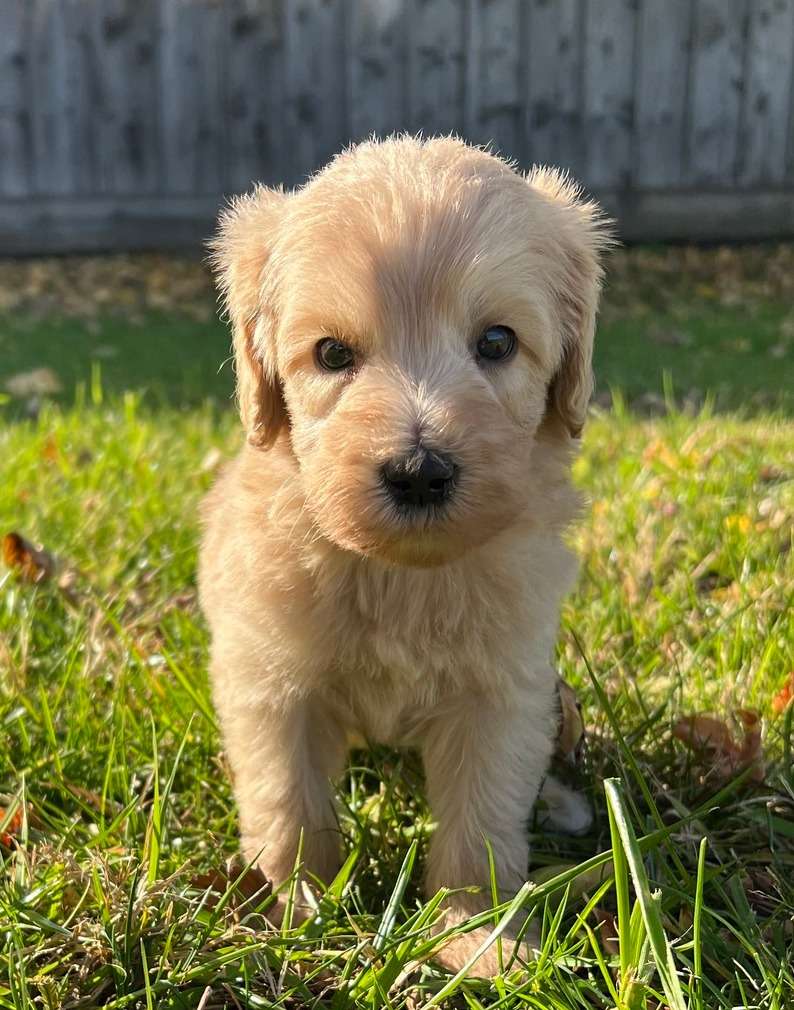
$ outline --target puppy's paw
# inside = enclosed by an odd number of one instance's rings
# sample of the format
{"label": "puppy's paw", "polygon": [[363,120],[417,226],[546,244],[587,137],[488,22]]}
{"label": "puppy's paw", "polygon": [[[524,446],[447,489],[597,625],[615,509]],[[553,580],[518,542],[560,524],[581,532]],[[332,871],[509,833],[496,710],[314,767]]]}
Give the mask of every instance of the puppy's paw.
{"label": "puppy's paw", "polygon": [[[490,978],[507,971],[520,970],[526,962],[532,960],[534,951],[539,947],[539,937],[535,926],[530,926],[519,942],[508,930],[495,940],[477,957],[466,973],[470,976],[478,978]],[[492,932],[491,928],[483,926],[450,938],[434,956],[434,960],[452,973],[457,973],[473,958]],[[445,929],[468,918],[471,912],[451,910],[441,925]]]}
{"label": "puppy's paw", "polygon": [[540,793],[542,804],[538,812],[538,821],[541,826],[549,826],[556,830],[572,835],[585,834],[593,824],[593,814],[591,806],[585,796],[565,785],[550,774],[546,779]]}

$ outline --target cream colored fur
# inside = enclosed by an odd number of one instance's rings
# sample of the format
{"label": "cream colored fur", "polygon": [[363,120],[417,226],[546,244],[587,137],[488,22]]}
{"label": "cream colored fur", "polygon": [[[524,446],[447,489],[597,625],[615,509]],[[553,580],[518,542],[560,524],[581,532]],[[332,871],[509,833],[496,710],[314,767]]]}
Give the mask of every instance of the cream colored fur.
{"label": "cream colored fur", "polygon": [[[351,735],[422,751],[428,798],[438,824],[430,849],[426,888],[485,888],[449,899],[447,923],[489,906],[487,838],[504,896],[521,887],[528,869],[527,822],[548,764],[557,722],[553,653],[561,599],[574,582],[575,562],[560,537],[578,507],[567,474],[590,394],[592,341],[606,235],[598,214],[560,174],[540,169],[523,178],[498,158],[453,139],[421,140],[404,137],[354,146],[292,195],[260,188],[235,202],[223,217],[214,252],[233,327],[240,408],[249,441],[204,501],[200,575],[201,601],[212,631],[212,679],[240,812],[243,851],[278,883],[292,872],[301,830],[306,870],[327,882],[339,864],[339,841],[328,782],[343,770]],[[409,451],[418,439],[458,459],[461,477],[449,507],[441,515],[407,518],[391,507],[380,486],[379,469],[388,458]],[[519,337],[519,352],[507,362],[481,366],[472,353],[479,333],[495,324],[509,325]],[[315,344],[329,334],[355,347],[359,364],[352,374],[325,373],[315,364]],[[447,947],[441,958],[456,968],[483,937],[480,931]],[[485,975],[496,969],[491,951],[476,966]]]}

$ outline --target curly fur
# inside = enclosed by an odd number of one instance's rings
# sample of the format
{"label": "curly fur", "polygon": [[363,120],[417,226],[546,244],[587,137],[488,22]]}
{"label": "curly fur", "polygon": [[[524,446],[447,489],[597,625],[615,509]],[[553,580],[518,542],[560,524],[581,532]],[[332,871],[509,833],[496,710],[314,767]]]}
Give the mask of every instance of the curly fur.
{"label": "curly fur", "polygon": [[[567,475],[590,395],[592,343],[607,231],[597,211],[560,173],[538,168],[524,178],[499,158],[456,140],[401,137],[353,146],[294,194],[258,188],[225,211],[213,251],[234,334],[239,404],[249,441],[204,501],[200,581],[202,604],[211,626],[214,695],[235,780],[244,852],[278,882],[291,874],[301,830],[307,871],[327,881],[338,864],[339,846],[328,781],[342,770],[351,736],[421,748],[429,800],[438,823],[429,857],[427,889],[485,887],[484,893],[450,898],[447,917],[458,919],[489,904],[486,837],[492,846],[500,889],[509,896],[525,881],[528,859],[526,824],[550,756],[556,724],[555,677],[551,664],[561,599],[572,584],[576,565],[561,536],[579,506]],[[380,467],[388,458],[408,452],[418,441],[457,458],[460,484],[447,508],[406,517],[390,503],[379,481]],[[520,349],[509,362],[482,366],[471,351],[479,333],[497,323],[515,329]],[[355,347],[359,364],[352,373],[325,373],[315,364],[315,343],[329,334]],[[470,937],[445,949],[446,963],[458,967],[480,937]],[[494,958],[486,954],[477,970],[493,972]]]}

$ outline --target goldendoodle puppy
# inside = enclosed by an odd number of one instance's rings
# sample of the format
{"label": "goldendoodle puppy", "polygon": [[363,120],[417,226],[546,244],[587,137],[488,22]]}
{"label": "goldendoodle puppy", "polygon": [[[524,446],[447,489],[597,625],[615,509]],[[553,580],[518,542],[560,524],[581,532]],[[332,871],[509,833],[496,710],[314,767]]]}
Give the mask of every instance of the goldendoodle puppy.
{"label": "goldendoodle puppy", "polygon": [[[528,873],[527,822],[548,764],[558,721],[553,654],[560,602],[575,577],[575,562],[560,537],[578,507],[567,476],[591,392],[591,355],[606,230],[596,208],[558,173],[537,169],[524,178],[499,158],[451,138],[425,140],[403,137],[352,147],[294,194],[259,188],[224,212],[214,253],[233,328],[239,403],[248,442],[204,501],[200,595],[212,632],[212,678],[240,812],[243,852],[277,883],[291,875],[301,832],[306,873],[328,882],[338,865],[339,841],[328,781],[342,771],[351,737],[421,749],[430,804],[438,825],[430,847],[426,887],[460,889],[448,901],[444,926],[490,906],[488,840],[503,896],[513,895]],[[548,796],[558,821],[574,831],[588,826],[587,804],[553,782]],[[445,947],[441,960],[460,967],[486,934],[477,930]],[[488,950],[474,968],[481,975],[496,971],[496,954]]]}

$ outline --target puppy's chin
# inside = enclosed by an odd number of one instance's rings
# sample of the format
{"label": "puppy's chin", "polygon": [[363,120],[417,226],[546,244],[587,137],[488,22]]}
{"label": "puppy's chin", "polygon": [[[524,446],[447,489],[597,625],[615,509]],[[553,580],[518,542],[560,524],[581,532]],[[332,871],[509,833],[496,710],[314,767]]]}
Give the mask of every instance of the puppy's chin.
{"label": "puppy's chin", "polygon": [[456,561],[473,548],[481,545],[460,539],[435,535],[431,532],[425,532],[420,535],[406,536],[378,541],[357,542],[349,539],[336,540],[337,545],[348,551],[358,554],[363,558],[375,560],[392,566],[411,568],[436,568]]}
{"label": "puppy's chin", "polygon": [[430,530],[426,530],[419,534],[410,534],[388,541],[369,552],[368,556],[396,566],[416,568],[435,568],[454,562],[474,547],[479,545],[461,538],[441,535]]}
{"label": "puppy's chin", "polygon": [[[515,513],[506,510],[499,516],[490,515],[487,521],[458,521],[442,513],[437,517],[419,515],[412,519],[368,524],[364,529],[360,526],[323,530],[327,539],[347,551],[394,566],[414,568],[435,568],[454,562],[469,552],[485,545],[490,539],[510,526],[516,517]],[[318,524],[323,528],[321,519]]]}

